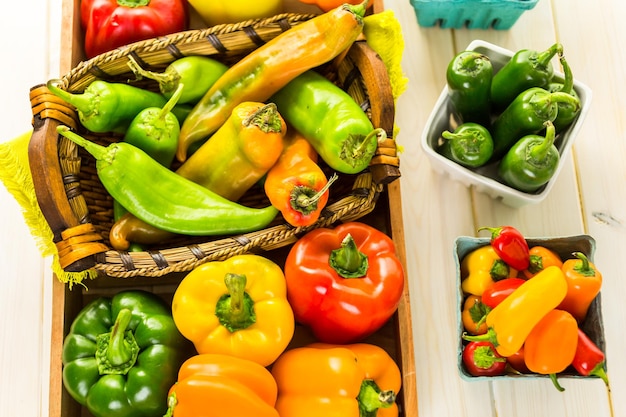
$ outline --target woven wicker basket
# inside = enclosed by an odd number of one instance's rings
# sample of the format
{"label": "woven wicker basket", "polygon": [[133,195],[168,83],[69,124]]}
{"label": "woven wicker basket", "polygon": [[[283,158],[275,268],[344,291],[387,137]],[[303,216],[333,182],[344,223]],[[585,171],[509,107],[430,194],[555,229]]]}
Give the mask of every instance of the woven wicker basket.
{"label": "woven wicker basket", "polygon": [[[76,128],[80,134],[100,143],[122,140],[121,136],[94,134],[81,127],[74,108],[49,92],[44,85],[31,89],[34,131],[29,148],[29,159],[37,198],[43,214],[52,230],[62,266],[68,273],[93,269],[104,275],[123,278],[139,276],[156,277],[175,272],[186,272],[200,264],[212,260],[222,260],[241,253],[267,251],[293,243],[300,235],[313,228],[332,226],[335,222],[355,220],[372,211],[385,185],[399,177],[399,162],[394,139],[388,139],[380,145],[368,169],[357,175],[342,175],[339,182],[332,187],[329,201],[317,224],[304,228],[296,228],[285,222],[280,215],[267,229],[242,235],[199,238],[181,236],[141,252],[127,252],[110,249],[108,234],[113,222],[112,200],[98,179],[93,158],[66,138],[57,136],[56,127],[63,124]],[[312,18],[314,14],[285,13],[274,17],[184,32],[132,44],[80,63],[61,79],[61,89],[80,94],[93,80],[124,81],[134,78],[127,65],[129,54],[144,67],[159,72],[175,59],[188,55],[206,55],[226,63],[234,62],[284,31]],[[366,111],[375,126],[385,129],[389,138],[393,138],[394,104],[386,68],[376,53],[362,40],[358,40],[344,56],[318,69],[350,94]],[[252,207],[268,204],[260,187],[248,193],[241,202]],[[146,82],[145,88],[158,91],[157,83]]]}

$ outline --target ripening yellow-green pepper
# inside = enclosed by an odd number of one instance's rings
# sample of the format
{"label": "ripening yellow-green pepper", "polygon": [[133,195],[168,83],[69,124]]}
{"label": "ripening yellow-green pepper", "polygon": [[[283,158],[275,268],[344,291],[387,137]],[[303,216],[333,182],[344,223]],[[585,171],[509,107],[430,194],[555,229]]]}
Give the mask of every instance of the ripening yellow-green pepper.
{"label": "ripening yellow-green pepper", "polygon": [[228,1],[218,0],[189,0],[188,2],[208,26],[212,26],[220,24],[227,24],[239,22],[251,19],[269,17],[278,14],[282,11],[282,0],[232,0]]}

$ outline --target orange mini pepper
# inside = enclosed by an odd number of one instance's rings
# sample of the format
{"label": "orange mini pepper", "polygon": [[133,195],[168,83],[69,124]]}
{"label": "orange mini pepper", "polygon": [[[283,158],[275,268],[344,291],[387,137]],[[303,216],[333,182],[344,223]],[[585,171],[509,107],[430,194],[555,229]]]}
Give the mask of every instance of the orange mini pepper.
{"label": "orange mini pepper", "polygon": [[329,181],[318,163],[318,154],[308,140],[293,128],[289,128],[285,141],[285,147],[278,160],[268,172],[264,184],[265,191],[272,205],[280,210],[285,220],[292,226],[309,226],[317,221],[322,210],[326,206],[329,195],[329,186],[338,177],[334,176]]}
{"label": "orange mini pepper", "polygon": [[564,262],[562,268],[565,275],[568,286],[567,294],[565,298],[559,306],[559,308],[570,312],[579,322],[583,321],[586,316],[591,303],[599,293],[602,285],[602,276],[601,272],[597,270],[596,266],[581,252],[575,252],[573,255],[577,258],[568,259]]}
{"label": "orange mini pepper", "polygon": [[398,409],[395,399],[401,387],[401,374],[397,365],[385,350],[378,346],[364,343],[344,345],[315,343],[310,345],[289,350],[282,354],[273,365],[271,370],[278,387],[278,396],[276,408],[281,417],[315,417],[322,416],[361,417],[365,416],[398,417]]}
{"label": "orange mini pepper", "polygon": [[464,340],[477,341],[486,340],[492,342],[500,355],[507,357],[516,353],[524,344],[527,337],[535,325],[550,311],[557,307],[564,298],[567,292],[567,283],[562,270],[555,266],[550,266],[539,273],[532,279],[526,281],[488,313],[486,319],[488,330],[486,334],[474,336],[468,335],[463,335]]}
{"label": "orange mini pepper", "polygon": [[492,285],[496,281],[517,276],[518,271],[506,264],[497,254],[494,248],[490,245],[484,245],[474,250],[464,257],[461,263],[462,290],[466,293],[481,296],[486,289]]}
{"label": "orange mini pepper", "polygon": [[564,263],[558,254],[552,250],[543,246],[535,246],[529,249],[530,258],[529,263],[529,267],[522,272],[526,279],[531,278],[543,269],[551,265],[554,265],[561,268]]}
{"label": "orange mini pepper", "polygon": [[274,407],[277,397],[277,385],[270,372],[264,367],[255,362],[228,355],[216,354],[200,354],[192,357],[182,364],[178,376],[178,381],[171,387],[168,397],[168,413],[163,417],[198,417],[231,416],[276,417],[280,416]]}
{"label": "orange mini pepper", "polygon": [[488,328],[485,319],[488,312],[491,309],[483,303],[481,297],[471,294],[466,297],[461,316],[464,329],[470,334],[475,335],[487,333]]}
{"label": "orange mini pepper", "polygon": [[524,346],[524,360],[527,367],[532,372],[544,375],[549,375],[559,391],[564,391],[556,379],[556,374],[565,370],[572,362],[576,353],[578,338],[578,325],[576,319],[567,311],[555,309],[548,312],[534,327],[526,339]]}
{"label": "orange mini pepper", "polygon": [[[327,12],[335,8],[340,6],[345,3],[355,5],[359,4],[363,0],[299,0],[303,3],[308,4],[313,4],[319,7],[322,11]],[[370,5],[374,3],[370,2]]]}

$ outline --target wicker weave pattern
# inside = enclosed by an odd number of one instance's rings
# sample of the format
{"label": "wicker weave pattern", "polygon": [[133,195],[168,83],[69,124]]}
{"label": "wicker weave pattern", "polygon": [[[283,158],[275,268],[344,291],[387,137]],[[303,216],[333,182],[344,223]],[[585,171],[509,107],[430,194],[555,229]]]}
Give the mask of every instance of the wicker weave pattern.
{"label": "wicker weave pattern", "polygon": [[[113,250],[108,246],[108,234],[113,222],[112,200],[98,179],[93,158],[69,140],[56,134],[56,125],[65,124],[78,128],[82,135],[102,144],[120,140],[120,136],[92,133],[84,130],[77,121],[76,112],[66,103],[61,102],[43,87],[36,87],[31,94],[35,130],[31,144],[32,149],[53,149],[53,155],[31,161],[31,171],[44,170],[46,179],[45,184],[35,184],[42,209],[54,233],[62,265],[68,271],[92,268],[108,276],[124,278],[140,276],[158,277],[174,272],[187,272],[200,264],[212,260],[222,260],[237,254],[267,251],[291,244],[302,234],[313,228],[332,226],[335,222],[355,220],[372,211],[385,184],[399,176],[395,141],[389,139],[381,143],[370,170],[354,176],[342,176],[337,184],[333,186],[328,204],[317,223],[305,228],[296,228],[286,223],[280,216],[266,229],[244,235],[207,238],[180,237],[165,243],[161,247],[133,253]],[[234,62],[282,32],[315,16],[287,13],[270,18],[183,32],[165,37],[139,42],[80,63],[61,79],[60,88],[76,93],[82,92],[94,79],[125,82],[134,77],[127,64],[129,54],[144,68],[157,71],[183,56],[196,54],[210,56],[228,64]],[[389,96],[381,102],[393,102],[385,68],[365,42],[359,41],[342,60],[324,66],[323,73],[349,93],[370,116],[374,125],[385,129],[390,137],[393,131],[393,105],[376,108],[380,96]],[[256,206],[268,204],[264,193],[257,190],[244,196],[242,204]],[[158,85],[148,79],[143,87],[157,91]],[[54,193],[55,183],[62,184],[63,193]],[[371,92],[378,98],[375,104],[370,101]],[[51,104],[61,109],[50,111]]]}

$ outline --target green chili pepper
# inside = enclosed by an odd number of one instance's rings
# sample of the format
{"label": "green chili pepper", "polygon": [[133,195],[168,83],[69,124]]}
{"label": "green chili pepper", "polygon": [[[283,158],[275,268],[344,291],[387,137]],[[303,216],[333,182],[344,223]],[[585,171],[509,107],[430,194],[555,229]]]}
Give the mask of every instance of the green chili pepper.
{"label": "green chili pepper", "polygon": [[493,143],[490,132],[483,126],[476,123],[468,122],[458,126],[453,133],[445,130],[442,134],[444,141],[440,148],[441,154],[454,161],[466,167],[475,168],[482,166],[490,160],[493,152]]}
{"label": "green chili pepper", "polygon": [[205,56],[188,56],[177,59],[168,65],[162,73],[160,73],[144,70],[130,54],[129,57],[129,65],[131,69],[139,78],[144,77],[158,81],[160,92],[168,99],[175,93],[179,84],[183,84],[186,86],[178,102],[181,103],[197,103],[220,76],[224,74],[228,68],[225,64]]}
{"label": "green chili pepper", "polygon": [[528,135],[519,140],[507,153],[502,160],[498,170],[499,174],[506,184],[521,191],[528,192],[535,192],[552,178],[557,168],[560,157],[558,150],[554,145],[555,135],[555,129],[553,123],[549,121],[546,124],[546,136],[532,135]]}
{"label": "green chili pepper", "polygon": [[138,290],[121,291],[112,297],[100,297],[91,302],[80,311],[72,323],[69,333],[64,340],[62,352],[64,386],[71,397],[88,409],[91,415],[98,417],[159,416],[166,412],[168,390],[175,383],[180,365],[193,352],[192,347],[177,329],[172,316],[170,307],[154,294]]}
{"label": "green chili pepper", "polygon": [[554,121],[558,112],[558,103],[564,102],[578,108],[580,107],[580,100],[569,94],[562,92],[551,93],[542,88],[534,87],[519,94],[511,104],[496,118],[491,127],[491,132],[494,143],[494,151],[492,159],[499,159],[523,136],[537,133],[544,129],[546,121]]}
{"label": "green chili pepper", "polygon": [[491,100],[496,109],[502,109],[508,106],[520,93],[529,88],[534,87],[546,88],[548,84],[552,79],[554,71],[551,61],[555,55],[562,55],[563,51],[563,47],[560,43],[556,43],[545,51],[539,52],[534,50],[524,49],[518,51],[513,56],[493,77],[491,87]]}
{"label": "green chili pepper", "polygon": [[[562,102],[558,104],[558,113],[556,118],[553,122],[557,133],[562,131],[572,124],[582,109],[580,106],[576,107],[569,103]],[[564,75],[564,79],[563,83],[557,82],[553,82],[548,85],[547,90],[551,92],[561,91],[570,94],[579,99],[579,97],[573,87],[574,80],[572,71],[564,56],[560,56],[560,61],[563,68]]]}
{"label": "green chili pepper", "polygon": [[203,236],[241,233],[260,230],[269,224],[279,211],[271,206],[263,208],[251,208],[232,202],[164,167],[140,149],[127,143],[120,142],[104,147],[89,141],[70,131],[67,126],[60,126],[56,129],[62,135],[86,149],[96,160],[96,170],[102,183],[111,196],[136,217],[159,229],[178,234]]}
{"label": "green chili pepper", "polygon": [[180,131],[180,124],[176,116],[171,112],[174,106],[176,105],[184,90],[184,84],[179,84],[176,91],[162,108],[156,107],[150,107],[143,110],[134,118],[125,133],[124,137],[124,141],[141,149],[165,167],[169,167],[174,159],[178,144],[178,138]]}
{"label": "green chili pepper", "polygon": [[58,80],[49,80],[46,87],[55,95],[76,107],[81,124],[89,130],[96,133],[113,132],[124,133],[136,115],[146,108],[151,107],[163,107],[167,101],[161,94],[122,83],[111,83],[97,79],[89,85],[82,94],[73,94],[58,87]]}
{"label": "green chili pepper", "polygon": [[491,61],[486,55],[473,51],[463,51],[455,56],[448,65],[446,74],[448,89],[448,97],[455,111],[462,123],[473,122],[489,127],[490,122],[491,106],[490,91],[493,74],[493,69]]}
{"label": "green chili pepper", "polygon": [[324,161],[332,168],[340,173],[353,174],[363,171],[369,164],[377,148],[378,136],[386,136],[384,129],[375,129],[366,114],[350,95],[321,75],[311,70],[298,76],[271,97],[270,101],[275,103],[284,119],[306,138]]}

